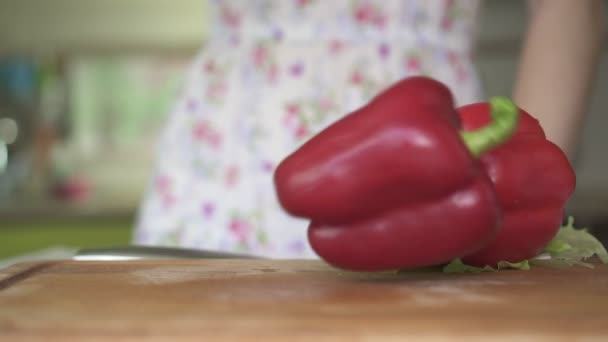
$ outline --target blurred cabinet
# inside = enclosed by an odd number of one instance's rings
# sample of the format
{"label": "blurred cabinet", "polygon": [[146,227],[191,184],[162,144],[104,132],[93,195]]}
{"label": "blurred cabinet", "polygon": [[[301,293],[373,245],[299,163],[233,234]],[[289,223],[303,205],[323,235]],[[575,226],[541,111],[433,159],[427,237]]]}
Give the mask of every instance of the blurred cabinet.
{"label": "blurred cabinet", "polygon": [[117,50],[123,49],[130,50],[141,48],[182,49],[200,45],[207,31],[206,8],[206,1],[201,0],[61,0],[0,0],[0,51],[48,52],[52,53],[73,50],[111,48]]}

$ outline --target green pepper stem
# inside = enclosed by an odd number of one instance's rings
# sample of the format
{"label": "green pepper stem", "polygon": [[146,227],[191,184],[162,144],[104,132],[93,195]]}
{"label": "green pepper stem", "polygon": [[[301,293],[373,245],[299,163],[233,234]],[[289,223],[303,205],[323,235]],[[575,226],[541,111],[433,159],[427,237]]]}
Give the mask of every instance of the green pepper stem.
{"label": "green pepper stem", "polygon": [[460,134],[465,144],[473,156],[478,157],[510,138],[517,126],[519,118],[517,106],[509,99],[505,97],[494,97],[490,99],[491,122],[488,125],[473,131],[461,131]]}

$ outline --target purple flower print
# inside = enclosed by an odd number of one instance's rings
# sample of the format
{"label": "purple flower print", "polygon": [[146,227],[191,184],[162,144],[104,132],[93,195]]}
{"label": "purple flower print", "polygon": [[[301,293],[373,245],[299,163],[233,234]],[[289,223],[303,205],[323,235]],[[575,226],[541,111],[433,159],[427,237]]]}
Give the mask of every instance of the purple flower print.
{"label": "purple flower print", "polygon": [[202,208],[201,209],[202,213],[205,218],[208,218],[212,217],[215,211],[215,204],[211,202],[206,202],[202,204]]}
{"label": "purple flower print", "polygon": [[284,35],[283,31],[279,28],[275,28],[273,31],[272,35],[274,40],[278,42],[282,41],[284,36]]}
{"label": "purple flower print", "polygon": [[295,77],[301,76],[304,70],[304,66],[302,62],[295,62],[290,68],[290,74]]}
{"label": "purple flower print", "polygon": [[230,36],[229,42],[234,46],[239,46],[241,41],[240,36],[234,34]]}
{"label": "purple flower print", "polygon": [[199,106],[198,103],[199,102],[195,99],[189,99],[188,101],[187,99],[186,107],[188,112],[196,112]]}
{"label": "purple flower print", "polygon": [[297,253],[303,253],[306,247],[304,242],[300,240],[293,240],[295,241],[290,242],[287,247],[289,251]]}
{"label": "purple flower print", "polygon": [[384,43],[382,43],[378,48],[378,52],[381,58],[386,58],[389,56],[390,52],[390,48],[388,44]]}

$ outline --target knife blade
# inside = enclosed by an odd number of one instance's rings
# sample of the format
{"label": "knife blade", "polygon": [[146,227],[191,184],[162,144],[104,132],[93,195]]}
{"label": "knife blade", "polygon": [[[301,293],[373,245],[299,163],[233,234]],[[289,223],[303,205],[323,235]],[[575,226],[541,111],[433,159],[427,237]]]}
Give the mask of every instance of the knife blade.
{"label": "knife blade", "polygon": [[256,259],[257,257],[251,255],[217,251],[169,247],[128,245],[126,246],[119,246],[106,248],[82,249],[75,254],[72,259],[80,261],[120,261],[149,259]]}

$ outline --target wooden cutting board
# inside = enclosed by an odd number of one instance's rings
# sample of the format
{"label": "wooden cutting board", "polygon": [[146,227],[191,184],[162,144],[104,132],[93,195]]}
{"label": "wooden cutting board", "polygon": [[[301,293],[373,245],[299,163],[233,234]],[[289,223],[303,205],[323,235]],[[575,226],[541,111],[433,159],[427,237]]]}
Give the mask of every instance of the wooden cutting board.
{"label": "wooden cutting board", "polygon": [[592,269],[578,267],[562,270],[536,268],[530,271],[505,271],[494,273],[449,275],[434,271],[372,274],[350,273],[334,269],[318,261],[216,260],[100,262],[63,261],[21,264],[0,271],[0,341],[38,340],[51,341],[115,341],[140,339],[169,341],[248,340],[262,341],[325,340],[421,340],[546,340],[555,341],[592,340],[608,340],[608,267],[599,265]]}

